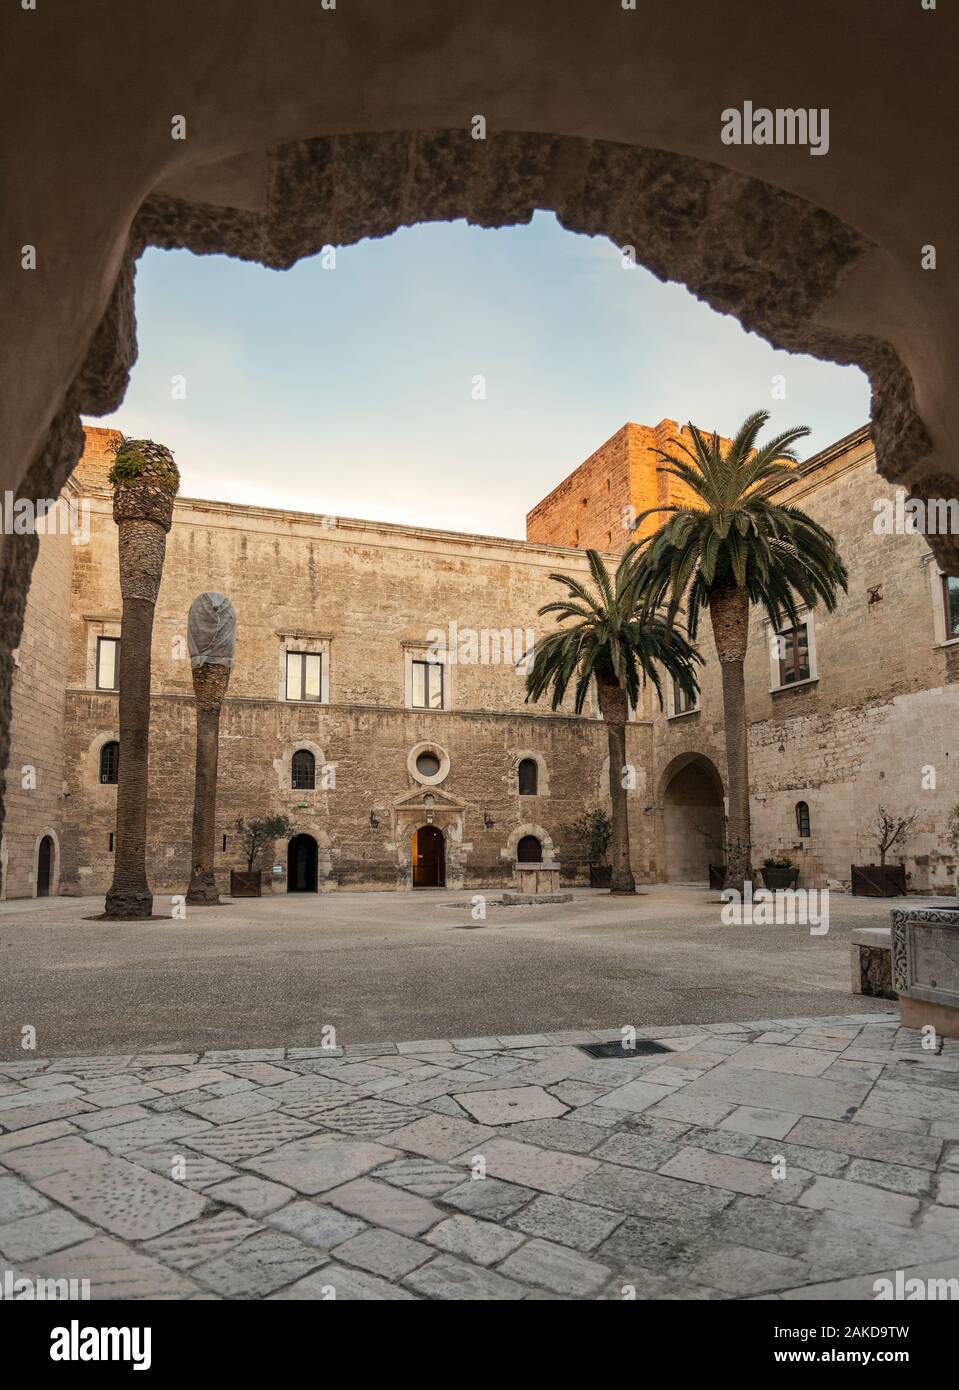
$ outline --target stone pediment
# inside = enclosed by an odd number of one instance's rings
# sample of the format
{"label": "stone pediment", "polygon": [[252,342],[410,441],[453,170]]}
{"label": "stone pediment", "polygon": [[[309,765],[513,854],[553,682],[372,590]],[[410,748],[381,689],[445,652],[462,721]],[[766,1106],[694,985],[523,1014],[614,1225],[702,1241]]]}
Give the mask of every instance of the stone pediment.
{"label": "stone pediment", "polygon": [[462,812],[465,808],[464,803],[435,786],[419,786],[401,794],[392,803],[394,812],[413,811],[417,812],[430,810],[437,811]]}

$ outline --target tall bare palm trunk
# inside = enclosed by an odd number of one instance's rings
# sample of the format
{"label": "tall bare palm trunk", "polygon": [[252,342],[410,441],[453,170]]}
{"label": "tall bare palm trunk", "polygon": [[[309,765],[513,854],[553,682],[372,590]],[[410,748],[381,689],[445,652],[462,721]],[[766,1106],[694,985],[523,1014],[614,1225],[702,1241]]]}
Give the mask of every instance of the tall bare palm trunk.
{"label": "tall bare palm trunk", "polygon": [[194,811],[193,815],[191,879],[186,896],[186,903],[193,906],[220,905],[214,871],[216,799],[220,711],[230,676],[230,666],[203,664],[192,671],[196,708],[196,761]]}
{"label": "tall bare palm trunk", "polygon": [[599,680],[598,687],[600,710],[607,728],[609,759],[609,786],[612,812],[610,846],[611,870],[611,892],[615,894],[634,894],[637,889],[631,867],[627,807],[627,793],[623,783],[623,772],[626,765],[626,739],[625,732],[628,710],[627,692],[614,680]]}
{"label": "tall bare palm trunk", "polygon": [[737,586],[731,578],[712,586],[709,595],[709,612],[721,668],[728,786],[728,812],[726,828],[726,865],[725,886],[742,894],[744,882],[751,873],[751,833],[749,795],[748,745],[745,699],[744,665],[747,647],[749,616],[749,598],[746,590]]}
{"label": "tall bare palm trunk", "polygon": [[106,896],[105,917],[112,919],[140,919],[152,916],[153,894],[147,882],[145,861],[146,845],[151,679],[151,652],[155,607],[162,576],[167,534],[172,524],[173,502],[179,479],[170,451],[150,441],[126,441],[116,455],[118,469],[123,455],[127,469],[115,479],[113,513],[118,529],[120,583],[122,599],[118,717],[121,757],[119,762],[113,882]]}

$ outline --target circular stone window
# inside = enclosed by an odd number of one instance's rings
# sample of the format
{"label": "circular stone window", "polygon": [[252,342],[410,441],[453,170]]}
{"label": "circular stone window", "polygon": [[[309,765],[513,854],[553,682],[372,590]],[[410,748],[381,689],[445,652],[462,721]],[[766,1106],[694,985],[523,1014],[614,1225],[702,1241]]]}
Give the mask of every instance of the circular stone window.
{"label": "circular stone window", "polygon": [[425,751],[420,753],[416,759],[416,770],[423,778],[432,779],[439,773],[441,765],[439,757],[433,751]]}
{"label": "circular stone window", "polygon": [[429,741],[425,741],[413,746],[407,757],[407,769],[411,777],[422,785],[437,785],[445,779],[450,769],[450,759],[443,748]]}

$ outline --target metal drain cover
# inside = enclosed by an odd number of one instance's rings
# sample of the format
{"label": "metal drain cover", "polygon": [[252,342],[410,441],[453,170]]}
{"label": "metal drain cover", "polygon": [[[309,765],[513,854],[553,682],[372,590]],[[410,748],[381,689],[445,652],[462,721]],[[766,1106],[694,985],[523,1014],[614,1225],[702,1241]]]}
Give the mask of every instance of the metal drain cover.
{"label": "metal drain cover", "polygon": [[614,1041],[595,1044],[578,1045],[578,1049],[590,1057],[598,1059],[613,1058],[624,1060],[639,1056],[672,1052],[671,1048],[654,1042],[643,1040],[638,1040],[633,1047],[626,1047],[619,1041]]}

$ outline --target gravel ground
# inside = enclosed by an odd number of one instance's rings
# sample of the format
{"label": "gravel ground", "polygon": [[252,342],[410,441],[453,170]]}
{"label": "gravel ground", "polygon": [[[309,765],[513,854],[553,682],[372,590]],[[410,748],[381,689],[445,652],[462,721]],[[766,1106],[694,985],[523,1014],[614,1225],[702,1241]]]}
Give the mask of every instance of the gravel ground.
{"label": "gravel ground", "polygon": [[[145,924],[89,921],[102,907],[102,898],[8,902],[0,905],[0,1058],[21,1057],[21,1028],[37,1029],[37,1051],[45,1055],[314,1044],[325,1024],[335,1025],[338,1042],[363,1042],[734,1020],[795,1014],[822,1015],[890,1007],[850,993],[850,933],[857,926],[888,926],[891,902],[831,895],[829,933],[812,936],[806,926],[723,926],[717,895],[704,888],[656,886],[631,900],[582,890],[566,905],[492,909],[479,930],[466,909],[469,893],[335,893],[316,896],[285,895],[190,910],[185,921],[160,916]],[[170,913],[170,898],[156,898],[155,912]]]}

